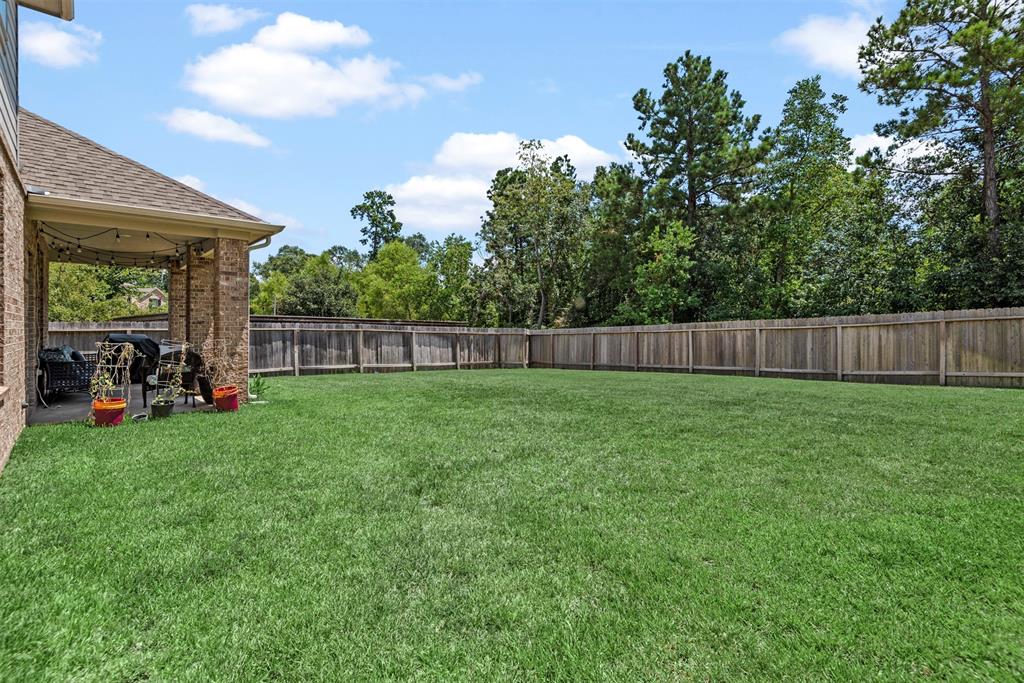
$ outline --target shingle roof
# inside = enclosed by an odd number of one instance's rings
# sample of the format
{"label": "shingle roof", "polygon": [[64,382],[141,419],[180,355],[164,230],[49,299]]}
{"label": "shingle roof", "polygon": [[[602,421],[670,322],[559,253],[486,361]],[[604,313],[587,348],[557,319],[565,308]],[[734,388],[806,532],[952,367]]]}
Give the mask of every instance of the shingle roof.
{"label": "shingle roof", "polygon": [[38,186],[56,196],[225,218],[263,222],[260,219],[201,192],[104,147],[89,139],[24,109],[19,109],[19,148],[22,179],[28,185]]}

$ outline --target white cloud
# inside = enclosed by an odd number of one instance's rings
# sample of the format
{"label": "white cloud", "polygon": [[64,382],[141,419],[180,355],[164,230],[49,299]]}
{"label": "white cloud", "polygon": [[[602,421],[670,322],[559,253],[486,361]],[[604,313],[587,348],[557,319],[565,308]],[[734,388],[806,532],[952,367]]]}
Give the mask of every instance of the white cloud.
{"label": "white cloud", "polygon": [[844,76],[856,78],[860,76],[858,61],[858,50],[865,41],[871,23],[859,13],[852,13],[844,18],[825,16],[810,16],[800,25],[783,33],[776,39],[776,43],[781,49],[802,55],[814,66],[829,70]]}
{"label": "white cloud", "polygon": [[186,174],[181,176],[176,176],[174,179],[181,183],[201,192],[204,191],[205,183],[199,178],[190,174]]}
{"label": "white cloud", "polygon": [[[912,160],[943,151],[947,149],[941,142],[933,140],[911,140],[893,150],[893,162],[898,167],[902,167]],[[892,138],[873,133],[856,135],[851,138],[850,145],[856,158],[877,147],[885,155],[895,142]]]}
{"label": "white cloud", "polygon": [[[485,175],[488,179],[499,169],[516,165],[519,147],[523,139],[515,133],[498,132],[488,134],[466,133],[455,133],[445,140],[434,158],[434,162],[438,167]],[[552,157],[568,155],[582,177],[590,178],[598,165],[606,164],[616,160],[615,156],[594,147],[575,135],[567,135],[554,140],[541,140],[545,153]]]}
{"label": "white cloud", "polygon": [[80,66],[87,62],[95,62],[98,58],[97,50],[102,40],[102,34],[76,24],[61,26],[43,22],[24,22],[20,28],[20,50],[23,55],[34,61],[53,68],[67,68]]}
{"label": "white cloud", "polygon": [[301,53],[275,51],[251,44],[241,44],[223,48],[187,67],[186,84],[189,89],[208,98],[221,108],[249,115],[276,118],[287,118],[303,116],[332,116],[342,107],[360,103],[394,107],[419,101],[427,93],[422,86],[395,82],[391,76],[396,63],[371,56],[339,61],[336,66]]}
{"label": "white cloud", "polygon": [[420,80],[435,89],[440,91],[455,92],[461,92],[474,85],[481,83],[483,79],[481,74],[474,72],[467,72],[455,77],[439,74],[433,74],[420,78]]}
{"label": "white cloud", "polygon": [[260,29],[252,40],[254,44],[269,49],[291,51],[322,51],[332,47],[364,47],[371,42],[370,35],[363,29],[357,26],[347,26],[337,21],[321,21],[290,12],[279,14],[274,24]]}
{"label": "white cloud", "polygon": [[278,16],[275,23],[259,30],[251,42],[229,45],[199,58],[185,68],[185,86],[225,110],[255,116],[274,118],[290,118],[306,116],[332,117],[340,108],[360,104],[381,108],[393,108],[417,103],[434,90],[458,90],[480,81],[479,74],[464,74],[454,77],[435,74],[417,79],[399,80],[396,75],[399,65],[392,60],[368,55],[352,58],[313,57],[310,53],[334,48],[365,45],[370,39],[363,29],[331,21],[316,21],[294,13],[285,13]]}
{"label": "white cloud", "polygon": [[192,33],[196,35],[212,35],[235,30],[250,22],[260,19],[266,14],[261,10],[236,7],[225,4],[190,4],[185,9],[190,22]]}
{"label": "white cloud", "polygon": [[491,176],[499,169],[515,164],[520,138],[515,133],[501,132],[482,134],[457,132],[448,137],[435,155],[433,160],[436,165],[445,169],[456,169],[476,174]]}
{"label": "white cloud", "polygon": [[856,135],[851,138],[850,144],[855,156],[861,156],[875,147],[880,148],[884,153],[892,143],[893,139],[873,133]]}
{"label": "white cloud", "polygon": [[480,224],[480,220],[488,207],[486,196],[490,181],[482,177],[462,176],[422,175],[412,177],[402,183],[385,187],[396,199],[396,213],[401,220],[412,228],[436,231],[474,231]]}
{"label": "white cloud", "polygon": [[[479,227],[481,218],[489,206],[486,194],[496,170],[516,165],[521,136],[504,131],[492,133],[454,133],[444,141],[433,158],[431,172],[413,176],[403,182],[390,185],[384,188],[396,198],[396,214],[410,229],[440,232],[456,231],[471,235]],[[591,178],[596,166],[616,160],[616,156],[594,147],[578,136],[568,135],[552,140],[541,140],[547,156],[569,155],[582,178]]]}
{"label": "white cloud", "polygon": [[251,127],[228,118],[200,110],[183,108],[176,108],[171,112],[161,118],[168,128],[174,131],[190,134],[207,140],[230,142],[255,147],[265,147],[271,145],[270,140],[254,131]]}

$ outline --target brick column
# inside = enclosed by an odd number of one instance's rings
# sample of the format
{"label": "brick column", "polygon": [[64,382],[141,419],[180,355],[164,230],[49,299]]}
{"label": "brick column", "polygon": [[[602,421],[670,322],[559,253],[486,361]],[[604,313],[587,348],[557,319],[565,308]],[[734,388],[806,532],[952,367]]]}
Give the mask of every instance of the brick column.
{"label": "brick column", "polygon": [[[248,273],[249,261],[248,245],[245,241],[219,238],[215,240],[213,258],[206,258],[190,254],[185,278],[186,292],[183,317],[188,341],[199,349],[210,341],[226,354],[228,360],[227,381],[239,387],[243,399],[247,395],[249,348],[249,304],[248,297],[249,277]],[[174,297],[172,280],[172,302]]]}
{"label": "brick column", "polygon": [[38,363],[37,357],[38,351],[48,344],[48,274],[49,264],[48,249],[45,238],[34,223],[28,223],[25,230],[24,292],[25,358],[25,400],[30,405],[35,405],[38,401],[35,382]]}
{"label": "brick column", "polygon": [[215,259],[193,254],[189,252],[186,274],[186,306],[185,315],[187,340],[197,348],[214,339],[214,328],[216,281]]}
{"label": "brick column", "polygon": [[249,357],[249,257],[248,244],[243,240],[218,239],[215,246],[216,292],[216,303],[214,323],[214,333],[216,338],[225,344],[225,348],[230,357],[230,369],[231,382],[239,387],[243,400],[247,395]]}
{"label": "brick column", "polygon": [[177,341],[182,341],[187,338],[186,327],[187,281],[186,269],[172,265],[169,269],[168,316],[168,338]]}

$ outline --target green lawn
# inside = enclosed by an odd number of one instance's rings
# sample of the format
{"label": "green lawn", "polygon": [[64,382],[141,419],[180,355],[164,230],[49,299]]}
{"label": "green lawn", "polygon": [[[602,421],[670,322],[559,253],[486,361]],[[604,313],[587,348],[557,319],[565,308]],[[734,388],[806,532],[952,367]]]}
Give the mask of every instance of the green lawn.
{"label": "green lawn", "polygon": [[1024,392],[1003,390],[920,388],[666,374],[507,370],[273,379],[273,403],[232,414],[198,414],[104,430],[75,425],[27,428],[0,480],[0,680],[334,680],[382,678],[619,680],[920,679],[1021,679],[1024,668]]}

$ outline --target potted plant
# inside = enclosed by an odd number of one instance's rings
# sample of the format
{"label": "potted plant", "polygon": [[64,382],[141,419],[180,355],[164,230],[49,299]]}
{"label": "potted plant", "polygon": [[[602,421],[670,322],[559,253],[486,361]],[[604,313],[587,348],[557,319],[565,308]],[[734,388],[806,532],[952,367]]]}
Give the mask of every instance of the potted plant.
{"label": "potted plant", "polygon": [[225,385],[214,388],[213,392],[213,396],[216,409],[220,412],[233,412],[239,409],[238,387],[232,385]]}
{"label": "potted plant", "polygon": [[98,426],[115,426],[122,423],[128,404],[131,364],[135,354],[134,347],[128,343],[102,343],[97,344],[97,363],[95,373],[90,381],[90,393],[93,398],[92,405],[94,424]]}
{"label": "potted plant", "polygon": [[151,405],[151,418],[158,419],[170,417],[177,397],[177,392],[160,392],[153,399]]}
{"label": "potted plant", "polygon": [[151,416],[154,420],[170,417],[176,400],[182,393],[182,380],[185,352],[185,346],[175,360],[174,356],[167,362],[162,361],[157,370],[157,391],[151,405]]}
{"label": "potted plant", "polygon": [[240,399],[238,385],[230,384],[231,376],[229,371],[231,367],[230,358],[224,340],[210,340],[203,345],[203,356],[205,373],[214,388],[212,396],[216,410],[220,412],[233,412],[239,409]]}
{"label": "potted plant", "polygon": [[93,396],[92,407],[95,426],[115,426],[121,424],[127,407],[126,398],[115,396],[114,392],[120,388],[114,381],[111,372],[105,369],[99,369],[90,382],[90,392]]}

